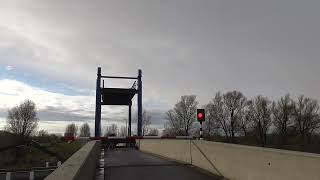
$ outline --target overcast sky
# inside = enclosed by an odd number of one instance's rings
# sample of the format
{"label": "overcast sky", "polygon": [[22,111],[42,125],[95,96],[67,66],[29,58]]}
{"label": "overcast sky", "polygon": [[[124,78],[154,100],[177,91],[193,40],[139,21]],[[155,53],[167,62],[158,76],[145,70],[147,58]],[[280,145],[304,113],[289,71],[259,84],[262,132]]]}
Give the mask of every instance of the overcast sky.
{"label": "overcast sky", "polygon": [[[103,75],[115,75],[136,76],[139,68],[143,71],[143,106],[152,113],[154,126],[162,129],[164,121],[163,113],[172,107],[182,94],[195,94],[201,105],[207,104],[217,91],[239,90],[249,98],[261,94],[273,99],[278,98],[286,93],[296,96],[302,94],[319,100],[320,84],[318,79],[320,75],[320,35],[320,0],[198,0],[121,1],[28,1],[0,0],[0,128],[4,126],[8,108],[12,107],[28,97],[36,103],[39,111],[40,127],[54,133],[62,133],[67,122],[75,122],[79,125],[84,122],[89,122],[93,130],[95,95],[95,83],[97,67],[101,66]],[[103,127],[113,122],[123,126],[127,115],[127,107],[103,107]],[[105,82],[110,87],[130,87],[133,82],[120,80]]]}

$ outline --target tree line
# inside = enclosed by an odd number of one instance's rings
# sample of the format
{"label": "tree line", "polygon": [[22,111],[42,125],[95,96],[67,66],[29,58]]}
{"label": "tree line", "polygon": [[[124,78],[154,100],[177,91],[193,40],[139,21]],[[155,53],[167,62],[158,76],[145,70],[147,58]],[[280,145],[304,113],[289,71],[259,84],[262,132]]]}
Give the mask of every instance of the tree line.
{"label": "tree line", "polygon": [[[270,138],[274,137],[280,145],[292,144],[292,138],[296,140],[293,143],[298,143],[302,145],[310,144],[312,139],[318,138],[320,143],[320,119],[319,104],[317,100],[302,95],[294,99],[288,94],[273,101],[266,97],[260,95],[250,99],[246,97],[239,91],[231,91],[223,94],[219,92],[212,98],[210,102],[200,108],[206,109],[206,120],[203,125],[204,135],[209,139],[216,139],[222,137],[224,142],[239,143],[239,139],[246,139],[254,138],[256,145],[265,146],[270,142]],[[199,133],[199,123],[196,123],[196,109],[200,107],[195,95],[184,95],[165,115],[166,121],[162,135],[192,135],[197,136]],[[38,121],[35,103],[28,99],[18,105],[8,110],[6,130],[26,138],[36,135]],[[143,126],[143,135],[159,135],[159,130],[150,127],[151,121],[151,114],[144,109],[142,122]],[[119,136],[125,136],[127,133],[127,127],[122,127],[118,128],[116,123],[106,127],[104,135],[108,136],[112,135]],[[65,131],[65,135],[78,136],[78,127],[75,123],[67,124]],[[90,137],[90,126],[85,122],[80,128],[79,137]],[[37,136],[45,136],[48,131],[39,131]]]}
{"label": "tree line", "polygon": [[[64,136],[68,136],[77,137],[75,136],[84,137],[90,137],[91,133],[90,132],[90,127],[88,123],[84,123],[80,126],[80,130],[78,127],[75,123],[71,123],[67,125],[65,131]],[[79,130],[79,135],[78,132],[78,128]]]}
{"label": "tree line", "polygon": [[[155,128],[151,128],[151,120],[152,118],[150,112],[144,109],[142,115],[142,135],[145,136],[157,136],[159,135],[159,131]],[[105,126],[103,136],[117,136],[124,137],[128,136],[128,130],[126,126],[120,126],[120,129],[117,124],[114,123],[107,126]],[[71,123],[66,126],[65,132],[64,136],[74,136],[74,137],[78,136],[78,127],[75,123]],[[90,128],[88,124],[84,123],[81,127],[79,136],[82,137],[90,137]],[[137,116],[136,114],[132,122],[137,122]]]}
{"label": "tree line", "polygon": [[[26,139],[32,136],[42,137],[42,138],[51,136],[48,131],[44,130],[37,131],[39,118],[37,117],[36,104],[31,100],[27,99],[18,105],[8,110],[7,121],[5,128],[5,130],[12,133],[17,134]],[[84,137],[90,137],[91,135],[90,131],[90,127],[88,123],[83,123],[79,129],[78,125],[74,123],[69,123],[65,129],[64,136],[70,136],[77,137],[75,136]],[[143,110],[142,123],[142,131],[143,135],[156,136],[160,133],[156,128],[150,128],[151,122],[151,116],[148,110]],[[104,136],[127,136],[127,128],[123,126],[119,127],[115,124],[110,124],[112,125],[106,126]],[[137,121],[137,114],[136,116],[133,121]]]}
{"label": "tree line", "polygon": [[[143,109],[142,116],[142,135],[145,136],[158,136],[159,134],[159,130],[151,127],[152,116],[151,116],[150,112],[145,109]],[[128,135],[128,130],[126,127],[122,126],[121,125],[120,130],[117,125],[118,124],[112,124],[108,126],[106,126],[104,136],[119,136],[124,137]],[[138,120],[137,113],[134,117],[133,121],[135,124]]]}
{"label": "tree line", "polygon": [[[206,120],[203,125],[204,131],[204,135],[208,137],[223,136],[226,142],[234,142],[241,137],[254,137],[258,145],[265,146],[268,142],[268,137],[274,134],[282,145],[287,144],[288,138],[295,137],[299,137],[299,143],[303,144],[310,143],[312,136],[319,134],[320,123],[319,102],[315,99],[309,98],[302,95],[295,99],[288,94],[277,100],[272,101],[268,98],[260,95],[250,99],[246,98],[240,91],[231,91],[223,94],[219,92],[215,95],[209,103],[203,106],[206,111]],[[163,132],[164,135],[197,135],[199,130],[198,125],[195,120],[196,118],[196,110],[199,104],[195,95],[185,95],[176,103],[173,109],[169,110],[166,114],[166,121],[165,128]]]}

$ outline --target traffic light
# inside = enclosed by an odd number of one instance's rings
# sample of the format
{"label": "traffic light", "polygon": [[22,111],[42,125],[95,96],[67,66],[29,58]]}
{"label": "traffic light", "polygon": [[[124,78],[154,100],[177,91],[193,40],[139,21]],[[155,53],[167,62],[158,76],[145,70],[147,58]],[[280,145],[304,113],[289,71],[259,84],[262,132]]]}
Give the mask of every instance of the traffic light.
{"label": "traffic light", "polygon": [[204,122],[205,120],[205,110],[203,109],[197,109],[197,120],[200,122]]}

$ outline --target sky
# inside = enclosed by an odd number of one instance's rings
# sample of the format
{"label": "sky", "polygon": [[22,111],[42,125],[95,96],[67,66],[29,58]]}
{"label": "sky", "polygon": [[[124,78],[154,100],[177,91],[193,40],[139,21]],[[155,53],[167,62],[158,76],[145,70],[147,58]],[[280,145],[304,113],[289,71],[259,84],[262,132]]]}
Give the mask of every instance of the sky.
{"label": "sky", "polygon": [[[87,121],[94,132],[95,84],[97,67],[102,67],[102,75],[136,76],[138,69],[142,69],[143,77],[143,107],[151,113],[153,127],[161,129],[165,122],[164,113],[172,108],[182,95],[195,94],[201,106],[209,102],[218,91],[224,92],[234,90],[240,91],[250,98],[261,94],[275,100],[287,93],[297,96],[302,94],[319,100],[320,84],[318,80],[320,63],[320,10],[320,1],[316,0],[201,0],[163,0],[93,1],[36,1],[0,0],[0,129],[4,127],[8,109],[18,104],[26,98],[33,100],[37,106],[39,120],[39,129],[45,129],[52,133],[63,133],[66,125],[72,121],[79,125]],[[107,106],[102,108],[102,128],[113,123],[124,126],[128,111],[126,107]],[[119,80],[105,81],[107,87],[131,87],[133,81]],[[134,111],[136,111],[136,99],[134,99]]]}

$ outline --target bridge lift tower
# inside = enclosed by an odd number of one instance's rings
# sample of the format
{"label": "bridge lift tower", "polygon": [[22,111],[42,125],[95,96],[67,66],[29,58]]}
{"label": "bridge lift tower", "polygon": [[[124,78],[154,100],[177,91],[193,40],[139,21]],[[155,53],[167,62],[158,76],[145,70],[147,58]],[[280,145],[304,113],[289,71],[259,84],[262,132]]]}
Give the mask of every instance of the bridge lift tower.
{"label": "bridge lift tower", "polygon": [[[95,137],[97,138],[101,137],[101,105],[125,105],[129,107],[128,119],[129,123],[128,132],[128,136],[131,136],[131,113],[132,99],[136,93],[138,96],[137,102],[138,112],[138,121],[137,128],[138,136],[142,136],[142,72],[139,68],[137,77],[130,77],[108,76],[101,76],[101,67],[98,67],[96,87],[96,98],[95,121]],[[101,88],[101,79],[107,79],[109,78],[116,79],[137,79],[137,89],[135,84],[130,88],[126,89],[122,88],[104,88],[104,80],[103,81],[103,85]]]}

